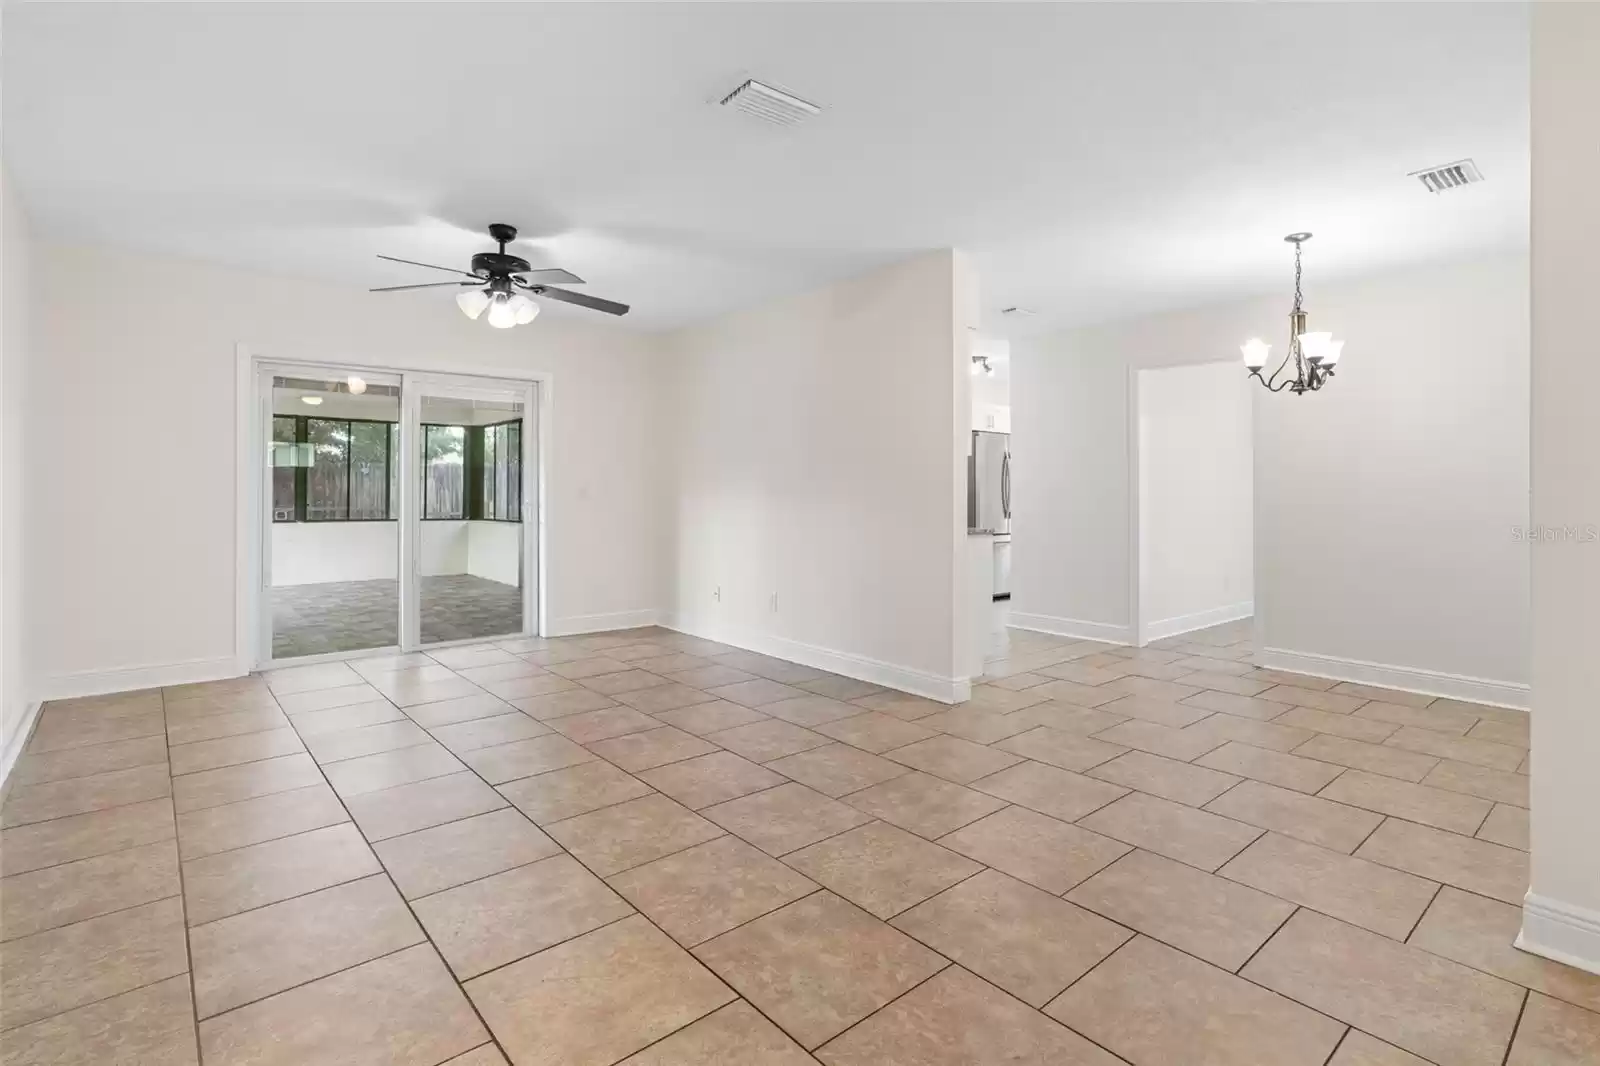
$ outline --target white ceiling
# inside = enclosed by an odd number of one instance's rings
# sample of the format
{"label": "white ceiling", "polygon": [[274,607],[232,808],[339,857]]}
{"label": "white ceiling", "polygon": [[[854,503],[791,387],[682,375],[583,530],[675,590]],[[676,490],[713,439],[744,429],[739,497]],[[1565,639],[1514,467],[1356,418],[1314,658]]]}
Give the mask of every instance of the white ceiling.
{"label": "white ceiling", "polygon": [[[1025,332],[1287,288],[1290,262],[1282,234],[1312,229],[1307,281],[1470,248],[1526,242],[1528,189],[1527,8],[1500,4],[376,4],[8,4],[4,10],[3,134],[6,164],[41,232],[367,286],[434,279],[428,273],[379,262],[374,252],[464,267],[488,221],[513,222],[531,239],[515,249],[534,262],[573,269],[595,294],[633,303],[635,327],[665,328],[849,275],[922,249],[957,246],[974,254],[983,280],[986,331]],[[780,130],[710,104],[745,72],[782,85],[827,107],[806,126]],[[1468,156],[1477,159],[1489,181],[1435,198],[1406,172]],[[427,291],[371,297],[437,301],[448,314],[448,295]],[[1017,324],[995,311],[1018,303],[1039,313]]]}

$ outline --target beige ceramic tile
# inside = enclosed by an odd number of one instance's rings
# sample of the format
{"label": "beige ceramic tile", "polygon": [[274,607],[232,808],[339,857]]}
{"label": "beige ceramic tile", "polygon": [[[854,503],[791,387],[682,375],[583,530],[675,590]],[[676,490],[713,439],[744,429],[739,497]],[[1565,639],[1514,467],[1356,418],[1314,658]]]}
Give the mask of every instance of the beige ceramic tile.
{"label": "beige ceramic tile", "polygon": [[1529,812],[1524,808],[1497,803],[1476,834],[1479,839],[1525,851],[1530,850],[1529,827]]}
{"label": "beige ceramic tile", "polygon": [[1247,696],[1253,696],[1271,686],[1270,683],[1237,674],[1225,673],[1209,669],[1203,669],[1184,674],[1174,679],[1181,683],[1223,693]]}
{"label": "beige ceramic tile", "polygon": [[200,1040],[205,1066],[300,1066],[307,1063],[338,1063],[342,1066],[431,1066],[484,1043],[489,1036],[430,945],[421,945],[379,958],[200,1023]]}
{"label": "beige ceramic tile", "polygon": [[499,791],[533,821],[541,825],[569,818],[650,794],[651,787],[599,759],[572,766],[509,782],[500,786]]}
{"label": "beige ceramic tile", "polygon": [[1279,684],[1320,691],[1332,690],[1338,683],[1330,679],[1267,668],[1259,668],[1251,676]]}
{"label": "beige ceramic tile", "polygon": [[1417,727],[1461,737],[1478,722],[1477,716],[1463,711],[1449,708],[1432,708],[1375,699],[1354,712],[1357,716],[1390,723],[1399,726]]}
{"label": "beige ceramic tile", "polygon": [[1018,712],[1007,713],[963,706],[918,719],[916,724],[937,732],[959,737],[980,744],[989,744],[1030,729],[1036,725]]}
{"label": "beige ceramic tile", "polygon": [[813,731],[773,718],[706,734],[706,740],[756,762],[764,762],[831,743],[829,738]]}
{"label": "beige ceramic tile", "polygon": [[1529,855],[1525,852],[1392,818],[1384,823],[1356,852],[1357,856],[1509,903],[1520,904],[1528,889],[1529,875]]}
{"label": "beige ceramic tile", "polygon": [[1388,867],[1269,832],[1221,869],[1220,875],[1400,941],[1404,940],[1437,891],[1436,883]]}
{"label": "beige ceramic tile", "polygon": [[323,784],[325,779],[309,754],[299,753],[268,760],[185,775],[171,784],[175,810],[180,814],[248,799]]}
{"label": "beige ceramic tile", "polygon": [[319,764],[325,764],[429,743],[430,737],[422,728],[409,721],[393,721],[333,732],[310,734],[305,744]]}
{"label": "beige ceramic tile", "polygon": [[344,799],[463,771],[463,763],[441,745],[430,741],[426,744],[346,760],[324,766],[323,771],[332,786]]}
{"label": "beige ceramic tile", "polygon": [[182,903],[177,899],[167,899],[75,923],[7,943],[0,964],[0,1030],[22,1025],[186,972],[188,967]]}
{"label": "beige ceramic tile", "polygon": [[1526,749],[1530,746],[1530,725],[1526,715],[1523,720],[1507,722],[1488,720],[1479,721],[1466,735],[1470,738],[1483,740]]}
{"label": "beige ceramic tile", "polygon": [[711,698],[702,690],[685,685],[670,683],[615,694],[614,698],[643,712],[656,714],[702,703]]}
{"label": "beige ceramic tile", "polygon": [[505,714],[435,727],[432,731],[433,738],[459,756],[468,751],[545,735],[552,731],[548,727],[518,711]]}
{"label": "beige ceramic tile", "polygon": [[350,820],[334,792],[322,783],[309,787],[185,813],[177,816],[177,831],[181,857],[189,859],[292,835]]}
{"label": "beige ceramic tile", "polygon": [[578,743],[584,744],[660,727],[661,723],[648,715],[629,707],[618,706],[564,716],[550,721],[549,728]]}
{"label": "beige ceramic tile", "polygon": [[1593,1011],[1600,1012],[1600,977],[1517,949],[1513,944],[1522,926],[1522,908],[1444,886],[1407,942],[1430,952]]}
{"label": "beige ceramic tile", "polygon": [[540,721],[547,721],[569,714],[617,705],[615,701],[598,692],[575,686],[563,690],[513,699],[509,705]]}
{"label": "beige ceramic tile", "polygon": [[1197,765],[1224,771],[1292,790],[1312,794],[1324,787],[1345,771],[1343,767],[1236,742],[1230,742],[1195,761]]}
{"label": "beige ceramic tile", "polygon": [[1284,711],[1273,719],[1274,724],[1285,725],[1370,744],[1378,744],[1397,731],[1400,726],[1355,715],[1343,715],[1311,708],[1295,707]]}
{"label": "beige ceramic tile", "polygon": [[934,839],[1004,807],[1003,800],[914,771],[850,795],[845,801],[857,809],[929,839]]}
{"label": "beige ceramic tile", "polygon": [[291,721],[274,705],[194,718],[186,721],[169,713],[167,717],[167,742],[176,745],[286,727]]}
{"label": "beige ceramic tile", "polygon": [[413,902],[414,911],[458,978],[462,981],[629,915],[633,909],[600,880],[567,855],[558,855],[455,887]]}
{"label": "beige ceramic tile", "polygon": [[796,686],[817,694],[848,701],[886,691],[878,686],[852,678],[833,675],[811,680],[796,682]]}
{"label": "beige ceramic tile", "polygon": [[617,1066],[786,1066],[813,1066],[815,1061],[786,1035],[747,1003],[739,999],[626,1059]]}
{"label": "beige ceramic tile", "polygon": [[1245,977],[1424,1058],[1453,1066],[1500,1066],[1525,993],[1518,987],[1432,954],[1302,908],[1242,971]]}
{"label": "beige ceramic tile", "polygon": [[592,760],[595,756],[588,750],[564,737],[553,734],[477,749],[464,753],[462,758],[483,779],[495,785]]}
{"label": "beige ceramic tile", "polygon": [[[1122,746],[1045,726],[1040,726],[1000,742],[996,747],[1006,752],[1068,770],[1083,771],[1104,763],[1124,753],[1127,749]],[[997,765],[980,777],[1004,768]]]}
{"label": "beige ceramic tile", "polygon": [[1114,702],[1103,704],[1098,708],[1103,712],[1150,722],[1174,728],[1183,728],[1205,719],[1211,713],[1210,709],[1144,695],[1123,695]]}
{"label": "beige ceramic tile", "polygon": [[196,926],[233,914],[382,871],[380,866],[354,826],[343,824],[183,862],[184,892],[188,921]]}
{"label": "beige ceramic tile", "polygon": [[991,869],[972,877],[900,915],[891,924],[1027,1003],[1039,1008],[1111,953],[1132,935],[1128,930],[1046,892]]}
{"label": "beige ceramic tile", "polygon": [[907,767],[897,762],[868,753],[841,743],[835,743],[771,761],[766,765],[789,778],[797,780],[822,793],[836,798],[909,773]]}
{"label": "beige ceramic tile", "polygon": [[959,967],[950,967],[819,1050],[818,1057],[831,1066],[1051,1066],[1115,1066],[1117,1059],[1068,1029],[1034,1011]]}
{"label": "beige ceramic tile", "polygon": [[1439,762],[1436,757],[1390,746],[1371,744],[1327,734],[1320,734],[1295,749],[1295,755],[1354,768],[1410,782],[1419,782]]}
{"label": "beige ceramic tile", "polygon": [[0,824],[7,828],[88,813],[165,797],[173,794],[173,785],[165,765],[154,765],[106,772],[88,777],[10,788],[0,812]]}
{"label": "beige ceramic tile", "polygon": [[980,820],[940,839],[943,845],[1056,895],[1063,893],[1130,850],[1125,844],[1015,805]]}
{"label": "beige ceramic tile", "polygon": [[1422,1059],[1359,1031],[1351,1029],[1328,1066],[1431,1066]]}
{"label": "beige ceramic tile", "polygon": [[176,776],[220,767],[254,762],[303,751],[304,747],[293,728],[284,727],[276,730],[225,737],[171,747],[169,754],[171,772]]}
{"label": "beige ceramic tile", "polygon": [[1184,731],[1214,740],[1219,744],[1228,741],[1234,741],[1273,751],[1287,752],[1313,737],[1313,731],[1273,722],[1243,718],[1225,713],[1218,713],[1188,727]]}
{"label": "beige ceramic tile", "polygon": [[195,1066],[198,1060],[188,978],[181,975],[6,1032],[1,1040],[6,1066],[66,1066],[74,1063],[125,1066]]}
{"label": "beige ceramic tile", "polygon": [[782,700],[811,695],[804,691],[779,682],[763,678],[715,687],[705,690],[712,696],[756,708]]}
{"label": "beige ceramic tile", "polygon": [[0,883],[0,938],[9,941],[115,911],[180,895],[176,844],[169,839],[6,877]]}
{"label": "beige ceramic tile", "polygon": [[517,1066],[607,1066],[653,1043],[731,1001],[735,996],[700,964],[642,917],[633,917],[601,928],[469,982],[467,991]]}
{"label": "beige ceramic tile", "polygon": [[1280,703],[1242,694],[1207,690],[1187,698],[1184,702],[1185,707],[1204,711],[1225,713],[1233,716],[1263,721],[1273,719],[1283,713],[1285,707]]}
{"label": "beige ceramic tile", "polygon": [[1135,675],[1129,675],[1109,681],[1104,687],[1130,695],[1142,696],[1154,700],[1161,700],[1174,703],[1194,695],[1201,691],[1200,687]]}
{"label": "beige ceramic tile", "polygon": [[709,664],[670,673],[672,681],[703,691],[713,688],[747,681],[756,680],[756,675],[728,666],[708,663]]}
{"label": "beige ceramic tile", "polygon": [[723,730],[767,720],[765,715],[740,705],[720,700],[709,700],[657,713],[655,717],[661,722],[700,736],[704,736]]}
{"label": "beige ceramic tile", "polygon": [[198,1017],[205,1018],[424,941],[423,932],[387,878],[372,876],[195,927],[190,936]]}
{"label": "beige ceramic tile", "polygon": [[1054,701],[1048,701],[1006,715],[1008,721],[1027,727],[1045,726],[1052,729],[1085,737],[1129,720],[1124,716]]}
{"label": "beige ceramic tile", "polygon": [[277,693],[276,697],[282,710],[292,716],[299,714],[364,703],[382,699],[385,695],[371,685],[359,680],[354,684],[310,690],[293,694]]}
{"label": "beige ceramic tile", "polygon": [[14,787],[89,776],[109,771],[162,764],[167,761],[167,741],[160,734],[138,738],[22,756],[15,765],[10,780]]}
{"label": "beige ceramic tile", "polygon": [[762,712],[772,717],[805,727],[814,729],[821,724],[861,714],[861,708],[853,704],[814,694],[805,694],[797,697],[761,705]]}
{"label": "beige ceramic tile", "polygon": [[694,953],[761,1011],[807,1048],[815,1048],[941,969],[946,961],[916,942],[831,893],[818,892],[700,945]]}
{"label": "beige ceramic tile", "polygon": [[507,806],[507,800],[471,772],[463,772],[353,797],[346,802],[350,814],[367,840],[376,841]]}
{"label": "beige ceramic tile", "polygon": [[699,809],[784,783],[788,778],[772,770],[751,762],[730,751],[716,751],[708,754],[643,771],[638,777],[656,789],[692,809]]}
{"label": "beige ceramic tile", "polygon": [[1319,794],[1326,798],[1450,831],[1469,835],[1475,832],[1493,805],[1487,800],[1374,774],[1353,770],[1339,777]]}
{"label": "beige ceramic tile", "polygon": [[665,796],[653,795],[629,801],[545,826],[546,831],[589,868],[604,877],[685,849],[721,834],[720,828]]}
{"label": "beige ceramic tile", "polygon": [[662,726],[657,728],[588,744],[588,750],[627,771],[637,772],[706,754],[719,749],[712,739],[701,738],[670,726]]}
{"label": "beige ceramic tile", "polygon": [[1069,892],[1066,898],[1094,912],[1228,970],[1238,970],[1295,910],[1294,904],[1234,882],[1147,852],[1135,850]]}
{"label": "beige ceramic tile", "polygon": [[277,695],[355,684],[362,679],[345,663],[327,663],[268,671],[264,676],[267,686]]}
{"label": "beige ceramic tile", "polygon": [[1189,761],[1215,749],[1224,742],[1207,735],[1137,719],[1132,719],[1096,734],[1096,739],[1181,761]]}
{"label": "beige ceramic tile", "polygon": [[165,718],[163,712],[158,708],[121,716],[110,716],[88,713],[67,715],[50,708],[43,712],[26,749],[27,755],[35,755],[165,734]]}
{"label": "beige ceramic tile", "polygon": [[1362,684],[1354,682],[1339,682],[1327,691],[1359,698],[1415,707],[1425,707],[1436,699],[1431,695]]}
{"label": "beige ceramic tile", "polygon": [[905,720],[912,721],[948,709],[948,705],[924,698],[905,693],[888,691],[852,699],[849,702]]}
{"label": "beige ceramic tile", "polygon": [[1343,714],[1350,714],[1368,701],[1359,697],[1291,685],[1277,685],[1260,693],[1258,698],[1293,706],[1303,706]]}
{"label": "beige ceramic tile", "polygon": [[343,731],[369,725],[405,720],[404,712],[386,700],[380,699],[363,703],[320,711],[298,714],[292,717],[293,727],[304,737],[322,733]]}
{"label": "beige ceramic tile", "polygon": [[935,730],[878,712],[865,712],[819,724],[814,729],[819,733],[868,752],[880,753],[891,748],[900,747],[934,736]]}
{"label": "beige ceramic tile", "polygon": [[1029,760],[973,782],[972,788],[1065,821],[1073,821],[1126,794],[1128,790],[1118,785],[1100,781],[1049,765]]}
{"label": "beige ceramic tile", "polygon": [[889,918],[983,869],[975,862],[887,823],[872,822],[787,855],[784,862],[881,919]]}
{"label": "beige ceramic tile", "polygon": [[701,813],[707,818],[772,855],[782,855],[869,821],[870,817],[858,810],[822,795],[798,783],[790,783],[705,808]]}
{"label": "beige ceramic tile", "polygon": [[162,798],[109,809],[7,829],[0,833],[0,871],[5,877],[173,838],[175,831],[170,798]]}
{"label": "beige ceramic tile", "polygon": [[508,1066],[507,1061],[494,1044],[485,1044],[461,1055],[450,1059],[441,1066]]}
{"label": "beige ceramic tile", "polygon": [[1600,1015],[1534,993],[1529,996],[1526,1010],[1519,1024],[1515,1041],[1507,1061],[1507,1066],[1590,1066],[1600,1060]]}
{"label": "beige ceramic tile", "polygon": [[559,663],[548,664],[547,668],[551,673],[574,680],[585,679],[615,672],[621,672],[630,668],[625,663],[598,655],[586,658],[571,660]]}
{"label": "beige ceramic tile", "polygon": [[1046,1007],[1046,1012],[1137,1066],[1322,1066],[1344,1033],[1343,1024],[1146,937],[1137,937]]}
{"label": "beige ceramic tile", "polygon": [[1526,750],[1484,740],[1452,736],[1413,726],[1404,726],[1384,743],[1392,746],[1428,754],[1462,763],[1513,772],[1526,754]]}
{"label": "beige ceramic tile", "polygon": [[1205,870],[1214,871],[1260,835],[1261,830],[1220,816],[1138,792],[1134,792],[1079,820],[1081,825],[1098,833]]}
{"label": "beige ceramic tile", "polygon": [[1245,781],[1206,805],[1205,810],[1332,850],[1349,854],[1383,821],[1383,815],[1255,781]]}
{"label": "beige ceramic tile", "polygon": [[373,849],[407,899],[414,899],[556,854],[560,848],[516,810],[506,808],[379,842]]}
{"label": "beige ceramic tile", "polygon": [[611,886],[683,946],[693,946],[815,891],[817,886],[801,874],[733,836],[726,835],[611,877]]}
{"label": "beige ceramic tile", "polygon": [[630,669],[583,679],[579,682],[586,687],[616,698],[623,694],[641,691],[653,687],[673,684],[669,679],[643,670]]}
{"label": "beige ceramic tile", "polygon": [[1161,757],[1141,751],[1131,751],[1088,771],[1088,776],[1192,806],[1201,806],[1237,784],[1240,778],[1228,773]]}
{"label": "beige ceramic tile", "polygon": [[1525,774],[1492,769],[1445,760],[1441,761],[1421,782],[1425,785],[1525,808],[1529,807],[1529,780]]}

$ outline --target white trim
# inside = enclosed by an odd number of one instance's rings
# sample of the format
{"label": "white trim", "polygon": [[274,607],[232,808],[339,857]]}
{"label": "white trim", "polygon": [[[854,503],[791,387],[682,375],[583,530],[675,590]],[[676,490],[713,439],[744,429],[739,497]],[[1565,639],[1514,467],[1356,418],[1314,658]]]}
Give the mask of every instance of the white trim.
{"label": "white trim", "polygon": [[1524,898],[1522,927],[1514,943],[1516,948],[1595,974],[1600,974],[1600,912],[1540,896],[1530,891]]}
{"label": "white trim", "polygon": [[[561,637],[646,627],[662,624],[663,611],[651,609],[636,610],[571,616],[554,619],[545,635],[552,637]],[[493,639],[515,639],[513,636]]]}
{"label": "white trim", "polygon": [[1254,610],[1254,603],[1247,601],[1162,620],[1145,623],[1144,643],[1176,636],[1196,630],[1245,618],[1252,617]]}
{"label": "white trim", "polygon": [[44,679],[41,689],[43,700],[54,700],[119,693],[174,685],[213,681],[243,676],[250,671],[240,669],[237,656],[230,655],[206,659],[189,660],[171,664],[128,667],[61,675]]}
{"label": "white trim", "polygon": [[1479,678],[1409,667],[1404,667],[1275,648],[1261,648],[1253,658],[1257,665],[1285,671],[1522,710],[1527,710],[1530,703],[1530,688],[1528,684]]}
{"label": "white trim", "polygon": [[1142,560],[1143,538],[1141,500],[1143,490],[1140,405],[1141,401],[1140,376],[1142,367],[1129,366],[1127,370],[1126,401],[1126,450],[1128,502],[1127,512],[1128,566],[1128,623],[1125,635],[1119,641],[1142,647],[1148,640],[1142,621]]}
{"label": "white trim", "polygon": [[1132,645],[1130,625],[1104,623],[1012,611],[1007,622],[1010,627],[1054,635],[1126,645]]}
{"label": "white trim", "polygon": [[751,651],[949,704],[965,702],[971,698],[971,677],[946,677],[916,669],[771,635],[723,631],[707,626],[700,626],[679,618],[669,618],[659,623],[664,627],[686,634]]}
{"label": "white trim", "polygon": [[43,707],[43,701],[31,703],[19,723],[16,731],[0,756],[0,796],[4,796],[12,771],[31,736]]}

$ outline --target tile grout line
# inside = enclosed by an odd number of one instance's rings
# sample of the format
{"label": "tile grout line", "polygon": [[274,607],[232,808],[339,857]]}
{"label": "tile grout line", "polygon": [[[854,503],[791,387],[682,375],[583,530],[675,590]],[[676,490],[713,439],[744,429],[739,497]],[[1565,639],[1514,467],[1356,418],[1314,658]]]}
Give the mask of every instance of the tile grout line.
{"label": "tile grout line", "polygon": [[173,822],[173,847],[177,865],[180,911],[180,919],[182,923],[191,1009],[190,1016],[196,1064],[203,1063],[203,1048],[199,1032],[198,998],[197,981],[194,970],[194,953],[188,917],[186,881],[182,856],[177,833],[177,817],[175,791],[171,786],[172,775],[170,753],[171,745],[165,731],[167,727],[165,690],[161,693],[163,736],[168,752],[167,764],[169,781],[168,795],[172,800]]}

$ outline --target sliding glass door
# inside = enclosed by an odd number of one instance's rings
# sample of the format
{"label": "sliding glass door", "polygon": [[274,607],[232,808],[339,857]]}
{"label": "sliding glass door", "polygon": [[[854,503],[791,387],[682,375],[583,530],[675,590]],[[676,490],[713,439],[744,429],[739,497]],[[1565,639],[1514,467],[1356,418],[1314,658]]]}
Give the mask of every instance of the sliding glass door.
{"label": "sliding glass door", "polygon": [[532,383],[426,375],[265,366],[256,380],[260,457],[260,573],[257,657],[262,664],[532,634],[537,631],[538,519],[536,396]]}

